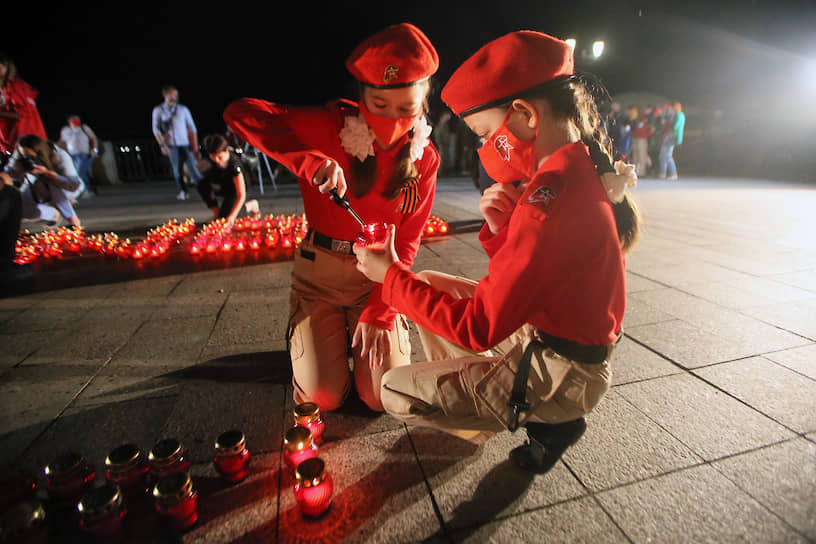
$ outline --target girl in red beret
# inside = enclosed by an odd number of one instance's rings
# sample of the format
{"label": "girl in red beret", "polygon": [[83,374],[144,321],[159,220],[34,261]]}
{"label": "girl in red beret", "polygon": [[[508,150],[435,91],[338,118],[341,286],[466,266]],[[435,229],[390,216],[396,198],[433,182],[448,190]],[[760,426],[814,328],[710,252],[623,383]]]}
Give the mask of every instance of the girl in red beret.
{"label": "girl in red beret", "polygon": [[288,168],[298,176],[310,233],[295,253],[290,304],[289,347],[293,368],[294,401],[317,403],[323,411],[340,407],[351,387],[348,352],[352,348],[354,363],[353,379],[359,396],[372,410],[383,411],[380,399],[380,379],[387,369],[411,363],[408,326],[404,317],[382,299],[381,286],[370,281],[357,270],[352,248],[361,226],[329,197],[330,190],[347,200],[366,223],[383,222],[398,225],[393,244],[399,260],[409,267],[417,253],[424,225],[431,212],[440,156],[429,139],[431,130],[425,118],[431,77],[438,68],[438,55],[428,38],[414,25],[402,24],[387,28],[364,41],[352,52],[345,65],[360,84],[359,104],[344,100],[317,107],[291,107],[248,97],[229,105],[224,114],[228,126],[238,135]]}
{"label": "girl in red beret", "polygon": [[[428,362],[392,369],[383,377],[381,397],[386,411],[408,423],[435,427],[478,443],[500,430],[525,426],[529,440],[510,454],[519,466],[534,472],[546,472],[585,431],[584,415],[594,408],[611,384],[611,351],[621,335],[625,306],[625,254],[635,243],[640,225],[637,210],[624,189],[636,183],[632,165],[611,164],[595,102],[581,81],[573,75],[572,49],[564,42],[539,32],[519,31],[486,44],[453,74],[441,97],[483,142],[478,154],[488,174],[499,182],[485,191],[479,206],[486,221],[479,238],[490,259],[488,275],[478,282],[434,272],[413,273],[386,241],[386,250],[356,249],[359,269],[371,280],[383,283],[382,298],[418,324]],[[525,179],[518,187],[511,181]]]}

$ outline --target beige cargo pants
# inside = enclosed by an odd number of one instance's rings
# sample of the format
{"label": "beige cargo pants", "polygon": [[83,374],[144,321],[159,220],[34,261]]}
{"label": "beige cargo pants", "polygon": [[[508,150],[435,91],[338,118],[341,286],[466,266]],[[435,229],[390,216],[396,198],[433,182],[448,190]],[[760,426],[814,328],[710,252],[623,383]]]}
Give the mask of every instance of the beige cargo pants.
{"label": "beige cargo pants", "polygon": [[[511,411],[507,404],[511,396],[515,374],[524,349],[535,334],[535,327],[525,325],[488,352],[477,353],[467,350],[420,327],[419,331],[424,351],[429,361],[395,368],[387,372],[382,380],[381,400],[388,413],[409,424],[436,428],[478,444],[485,441],[494,434],[508,428]],[[583,364],[566,359],[548,349],[539,349],[533,353],[526,398],[531,407],[519,419],[520,425],[527,421],[551,423],[570,421],[583,416],[595,407],[610,385],[611,369],[609,361],[599,364]],[[424,271],[417,275],[423,280],[456,298],[472,297],[478,282],[437,272]]]}
{"label": "beige cargo pants", "polygon": [[[290,301],[289,346],[293,372],[294,402],[316,402],[324,412],[335,409],[343,403],[351,387],[351,377],[349,355],[351,340],[373,284],[357,270],[355,256],[334,252],[315,245],[307,238],[295,252]],[[361,359],[359,346],[353,350],[353,377],[359,397],[374,411],[383,411],[380,395],[382,375],[392,368],[410,363],[410,348],[407,320],[399,314],[391,332],[392,354],[384,358],[383,365],[372,372],[367,359]]]}

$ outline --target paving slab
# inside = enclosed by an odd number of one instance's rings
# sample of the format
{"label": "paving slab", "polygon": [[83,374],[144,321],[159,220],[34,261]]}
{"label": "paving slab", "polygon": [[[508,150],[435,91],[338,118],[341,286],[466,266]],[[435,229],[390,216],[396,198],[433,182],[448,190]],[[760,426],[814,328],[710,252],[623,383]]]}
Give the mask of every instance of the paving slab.
{"label": "paving slab", "polygon": [[487,542],[500,544],[509,542],[518,543],[588,543],[593,542],[616,543],[625,543],[630,542],[614,522],[592,498],[581,498],[529,512],[502,521],[485,524],[479,527],[466,530],[455,530],[451,532],[453,541],[471,544],[478,544]]}
{"label": "paving slab", "polygon": [[616,391],[650,418],[705,460],[711,460],[792,438],[794,433],[748,406],[687,373],[619,386]]}
{"label": "paving slab", "polygon": [[764,357],[810,378],[816,380],[816,342],[802,347],[796,348],[765,354]]}
{"label": "paving slab", "polygon": [[810,379],[762,357],[753,357],[747,359],[715,365],[695,370],[695,374],[719,387],[776,421],[800,433],[810,432],[816,429],[816,380]]}
{"label": "paving slab", "polygon": [[808,542],[803,536],[712,467],[702,465],[604,492],[596,496],[603,508],[634,543],[682,541],[687,542]]}
{"label": "paving slab", "polygon": [[816,503],[813,499],[816,495],[816,444],[803,439],[796,439],[718,461],[712,466],[798,531],[812,540],[816,540]]}
{"label": "paving slab", "polygon": [[121,363],[169,366],[187,366],[197,362],[202,349],[206,343],[215,324],[215,317],[211,314],[207,316],[170,319],[152,319],[142,324],[139,328],[116,353],[114,360]]}
{"label": "paving slab", "polygon": [[702,458],[614,391],[609,392],[587,419],[587,430],[579,442],[567,450],[562,459],[583,485],[591,491],[598,491],[645,479],[703,462]]}
{"label": "paving slab", "polygon": [[681,368],[662,357],[651,350],[624,336],[616,347],[612,358],[612,386],[683,372]]}
{"label": "paving slab", "polygon": [[412,440],[442,516],[448,528],[453,530],[481,525],[487,521],[509,518],[514,515],[585,495],[587,491],[562,463],[557,463],[546,475],[535,475],[518,469],[508,459],[509,452],[526,441],[524,430],[516,433],[501,432],[479,447],[443,432],[409,426]]}

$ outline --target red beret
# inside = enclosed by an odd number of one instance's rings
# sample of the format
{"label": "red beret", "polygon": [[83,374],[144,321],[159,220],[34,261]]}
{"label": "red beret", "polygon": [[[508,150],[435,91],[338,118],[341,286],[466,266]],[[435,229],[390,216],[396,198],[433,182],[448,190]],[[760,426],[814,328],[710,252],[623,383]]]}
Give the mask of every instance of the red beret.
{"label": "red beret", "polygon": [[474,109],[510,98],[532,88],[561,76],[574,74],[573,50],[567,43],[544,33],[524,30],[507,34],[483,46],[456,70],[442,90],[441,96],[444,102],[458,115],[471,113]]}
{"label": "red beret", "polygon": [[373,35],[357,46],[346,61],[346,66],[353,76],[364,84],[378,88],[391,88],[404,87],[428,78],[438,70],[438,55],[433,45],[422,31],[410,23],[402,23],[387,28]]}

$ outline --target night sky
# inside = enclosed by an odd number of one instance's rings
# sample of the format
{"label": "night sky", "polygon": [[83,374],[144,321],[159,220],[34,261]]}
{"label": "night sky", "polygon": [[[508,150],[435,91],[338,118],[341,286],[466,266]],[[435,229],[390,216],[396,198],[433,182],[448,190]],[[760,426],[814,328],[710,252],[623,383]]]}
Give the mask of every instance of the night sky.
{"label": "night sky", "polygon": [[49,7],[45,3],[19,2],[3,9],[3,31],[0,48],[15,59],[21,77],[40,90],[38,105],[50,138],[55,139],[67,113],[78,112],[103,139],[150,138],[150,111],[161,99],[159,88],[167,82],[179,87],[181,102],[189,106],[201,133],[224,130],[221,113],[228,102],[246,95],[292,104],[313,104],[339,97],[353,97],[355,87],[343,64],[356,43],[387,25],[407,21],[418,25],[438,48],[441,66],[436,79],[437,97],[431,104],[438,112],[438,90],[455,68],[484,43],[511,31],[525,28],[578,39],[579,47],[596,39],[606,40],[607,50],[600,62],[578,59],[578,68],[598,75],[612,94],[638,90],[654,92],[699,108],[745,109],[763,99],[781,115],[809,96],[800,84],[811,79],[802,69],[816,61],[816,1],[710,1],[644,2],[609,0],[605,2],[493,1],[345,1],[340,5],[298,0],[286,3],[270,1],[256,4],[229,1],[214,9],[209,2],[71,4]]}

